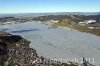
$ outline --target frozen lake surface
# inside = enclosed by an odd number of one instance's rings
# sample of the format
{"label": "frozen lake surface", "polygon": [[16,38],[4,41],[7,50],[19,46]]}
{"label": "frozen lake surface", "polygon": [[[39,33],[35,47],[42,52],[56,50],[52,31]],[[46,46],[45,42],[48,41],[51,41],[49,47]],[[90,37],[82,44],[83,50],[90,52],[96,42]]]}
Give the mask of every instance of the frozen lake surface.
{"label": "frozen lake surface", "polygon": [[64,30],[59,28],[53,29],[55,28],[50,28],[50,26],[42,24],[43,23],[37,22],[24,22],[26,23],[10,24],[4,25],[0,25],[0,29],[1,31],[5,31],[13,34],[20,35],[27,39],[31,41],[30,47],[31,47],[37,50],[38,54],[47,58],[55,59],[66,60],[71,59],[75,59],[75,58],[79,60],[80,61],[79,64],[82,60],[81,58],[85,57],[85,58],[89,59],[89,57],[92,63],[94,59],[94,63],[93,64],[99,65],[100,63],[100,37],[98,36],[93,35],[91,34],[79,32],[71,30]]}

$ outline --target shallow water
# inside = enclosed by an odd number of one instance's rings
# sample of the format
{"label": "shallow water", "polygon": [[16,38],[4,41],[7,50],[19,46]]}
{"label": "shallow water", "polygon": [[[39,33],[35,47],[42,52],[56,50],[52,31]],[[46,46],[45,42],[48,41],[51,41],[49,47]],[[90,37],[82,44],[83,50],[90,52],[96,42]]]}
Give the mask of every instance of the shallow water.
{"label": "shallow water", "polygon": [[80,59],[84,57],[87,58],[89,60],[90,57],[92,63],[93,59],[94,59],[94,63],[93,64],[99,65],[100,63],[100,37],[98,36],[93,35],[91,34],[79,32],[71,30],[64,30],[59,28],[53,29],[55,28],[51,28],[49,29],[50,26],[42,24],[43,23],[37,22],[26,22],[26,23],[10,24],[4,25],[0,25],[0,29],[1,31],[5,31],[10,33],[20,35],[27,39],[31,41],[30,47],[35,48],[40,56],[45,56],[43,57],[54,59],[58,59],[63,61],[71,59],[75,59],[75,58],[79,60],[79,63],[81,63],[82,59]]}

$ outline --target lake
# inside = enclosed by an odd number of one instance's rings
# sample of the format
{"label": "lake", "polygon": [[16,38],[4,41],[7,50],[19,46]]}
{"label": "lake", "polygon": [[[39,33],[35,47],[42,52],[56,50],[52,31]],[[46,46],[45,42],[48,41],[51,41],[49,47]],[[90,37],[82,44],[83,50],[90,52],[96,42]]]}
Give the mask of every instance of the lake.
{"label": "lake", "polygon": [[0,30],[3,31],[11,33],[11,34],[20,35],[26,39],[30,40],[31,42],[30,47],[31,47],[37,50],[37,51],[39,55],[39,56],[43,56],[47,58],[54,59],[62,60],[62,61],[70,59],[78,59],[79,61],[80,64],[81,62],[83,57],[87,58],[88,61],[90,59],[92,63],[94,61],[93,65],[94,64],[99,65],[100,63],[100,36],[96,36],[88,33],[84,33],[72,30],[64,30],[60,28],[55,28],[55,29],[53,28],[49,25],[42,24],[41,22],[25,22],[25,23],[9,24],[4,25],[0,25]]}

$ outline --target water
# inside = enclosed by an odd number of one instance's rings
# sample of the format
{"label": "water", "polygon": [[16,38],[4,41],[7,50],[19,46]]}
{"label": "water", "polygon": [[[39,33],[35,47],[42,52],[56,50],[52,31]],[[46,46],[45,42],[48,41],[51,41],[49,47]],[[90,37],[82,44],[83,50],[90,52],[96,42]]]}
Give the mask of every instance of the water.
{"label": "water", "polygon": [[38,54],[41,56],[43,56],[47,58],[55,59],[66,60],[71,59],[75,59],[75,58],[79,60],[79,63],[81,63],[82,59],[80,59],[84,57],[87,58],[89,60],[90,57],[92,63],[93,59],[94,59],[94,63],[93,64],[99,65],[100,63],[100,37],[98,36],[93,35],[91,34],[79,32],[71,30],[64,30],[59,28],[53,29],[55,28],[50,28],[50,26],[42,24],[43,23],[37,22],[27,22],[25,23],[10,24],[4,25],[0,25],[0,29],[1,31],[5,31],[13,34],[20,35],[27,39],[31,41],[30,47],[31,47],[37,50]]}

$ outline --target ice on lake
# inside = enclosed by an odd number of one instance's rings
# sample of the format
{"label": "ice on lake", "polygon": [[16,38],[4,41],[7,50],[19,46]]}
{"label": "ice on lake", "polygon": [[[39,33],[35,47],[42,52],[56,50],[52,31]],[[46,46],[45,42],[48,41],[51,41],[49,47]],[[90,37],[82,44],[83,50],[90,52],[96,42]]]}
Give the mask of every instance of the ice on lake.
{"label": "ice on lake", "polygon": [[53,29],[55,28],[51,28],[49,29],[50,26],[43,24],[39,22],[24,22],[26,23],[10,24],[4,25],[0,25],[0,30],[2,31],[11,32],[9,33],[20,35],[27,39],[31,41],[30,47],[35,48],[40,56],[43,56],[47,58],[56,59],[71,59],[76,58],[81,61],[81,58],[86,57],[84,58],[93,59],[94,57],[94,62],[93,64],[99,65],[100,63],[100,38],[99,36],[91,35],[93,34],[84,33],[72,30],[64,30],[59,28]]}

